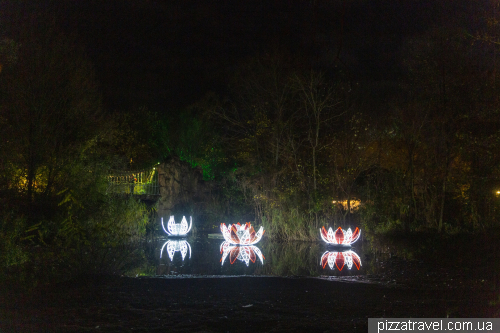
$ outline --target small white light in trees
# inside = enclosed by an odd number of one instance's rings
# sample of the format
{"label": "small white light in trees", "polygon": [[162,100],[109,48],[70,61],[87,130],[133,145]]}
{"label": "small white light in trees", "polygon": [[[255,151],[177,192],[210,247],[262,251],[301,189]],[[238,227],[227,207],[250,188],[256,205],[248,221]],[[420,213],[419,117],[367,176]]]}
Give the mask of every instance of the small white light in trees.
{"label": "small white light in trees", "polygon": [[170,218],[167,224],[167,228],[166,229],[163,222],[163,218],[161,218],[161,221],[163,229],[168,235],[173,236],[184,236],[191,230],[192,224],[192,218],[190,215],[190,222],[189,226],[186,219],[184,215],[181,223],[177,224],[175,223],[174,216],[170,216]]}

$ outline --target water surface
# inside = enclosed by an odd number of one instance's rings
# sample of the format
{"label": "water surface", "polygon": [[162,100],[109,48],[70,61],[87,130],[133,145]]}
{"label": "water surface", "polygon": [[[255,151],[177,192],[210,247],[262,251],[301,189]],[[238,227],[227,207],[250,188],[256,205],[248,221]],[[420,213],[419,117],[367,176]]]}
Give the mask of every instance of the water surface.
{"label": "water surface", "polygon": [[339,276],[366,275],[368,262],[363,259],[364,253],[362,241],[348,249],[332,249],[324,243],[314,242],[277,242],[267,239],[263,239],[258,243],[252,246],[236,246],[225,243],[223,239],[210,238],[206,235],[201,235],[197,237],[180,238],[158,238],[148,244],[148,260],[156,263],[155,275],[261,275],[284,276]]}
{"label": "water surface", "polygon": [[209,238],[207,233],[180,239],[160,237],[145,244],[146,261],[140,269],[133,271],[133,275],[164,276],[240,276],[244,275],[261,276],[294,276],[319,277],[351,281],[370,282],[431,288],[452,288],[466,286],[496,290],[499,286],[500,276],[500,237],[468,236],[445,239],[423,237],[412,235],[407,237],[359,239],[349,251],[340,252],[329,248],[323,241],[311,242],[279,242],[264,238],[253,247],[221,246],[225,240]]}

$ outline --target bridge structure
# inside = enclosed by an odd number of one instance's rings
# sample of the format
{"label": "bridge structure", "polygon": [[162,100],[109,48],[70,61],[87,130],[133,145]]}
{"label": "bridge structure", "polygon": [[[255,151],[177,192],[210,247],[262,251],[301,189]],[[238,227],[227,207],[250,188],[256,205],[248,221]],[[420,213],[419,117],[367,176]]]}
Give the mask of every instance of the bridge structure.
{"label": "bridge structure", "polygon": [[203,179],[203,175],[201,169],[192,168],[190,164],[182,161],[175,156],[170,159],[146,169],[134,171],[122,171],[116,170],[109,173],[107,192],[119,195],[128,196],[132,195],[148,205],[157,204],[156,208],[158,220],[162,217],[167,218],[174,214],[182,214],[188,216],[200,216],[205,209],[206,203],[210,201],[211,188]]}
{"label": "bridge structure", "polygon": [[108,193],[126,194],[138,196],[142,199],[157,200],[160,196],[159,173],[157,167],[151,167],[153,168],[136,171],[121,171],[115,170],[108,178]]}

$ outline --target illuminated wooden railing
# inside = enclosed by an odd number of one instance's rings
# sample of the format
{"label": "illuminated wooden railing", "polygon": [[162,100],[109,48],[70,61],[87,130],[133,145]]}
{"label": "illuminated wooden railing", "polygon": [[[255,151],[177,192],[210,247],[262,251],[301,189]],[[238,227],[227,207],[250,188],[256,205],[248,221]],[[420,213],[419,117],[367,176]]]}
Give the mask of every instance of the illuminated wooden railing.
{"label": "illuminated wooden railing", "polygon": [[117,193],[139,195],[159,195],[160,191],[158,179],[158,170],[155,168],[139,171],[113,171],[113,175],[109,175],[108,193]]}

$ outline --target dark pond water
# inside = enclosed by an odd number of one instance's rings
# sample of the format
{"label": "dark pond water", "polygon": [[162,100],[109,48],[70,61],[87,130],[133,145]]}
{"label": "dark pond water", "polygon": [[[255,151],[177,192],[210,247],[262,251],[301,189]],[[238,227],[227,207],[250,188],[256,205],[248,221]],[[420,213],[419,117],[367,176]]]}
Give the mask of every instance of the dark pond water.
{"label": "dark pond water", "polygon": [[362,275],[367,274],[363,257],[364,253],[362,243],[349,249],[337,251],[328,247],[324,244],[312,242],[291,242],[281,243],[264,239],[252,246],[235,246],[224,244],[224,239],[215,239],[203,236],[180,239],[157,239],[150,245],[157,258],[156,275],[186,274],[195,275],[269,275],[286,276],[293,275],[308,276],[331,275],[339,276],[352,275]]}
{"label": "dark pond water", "polygon": [[207,233],[185,238],[174,238],[160,237],[144,244],[145,262],[140,268],[130,272],[130,275],[169,276],[199,275],[204,276],[229,276],[250,275],[273,276],[306,276],[355,281],[378,282],[411,285],[425,284],[436,287],[449,286],[472,285],[497,287],[500,280],[500,236],[466,236],[439,241],[425,236],[407,238],[401,237],[382,239],[371,237],[360,238],[349,250],[340,251],[330,248],[323,241],[311,242],[278,242],[265,238],[252,247],[236,246],[221,246],[225,240],[221,238],[211,238]]}

